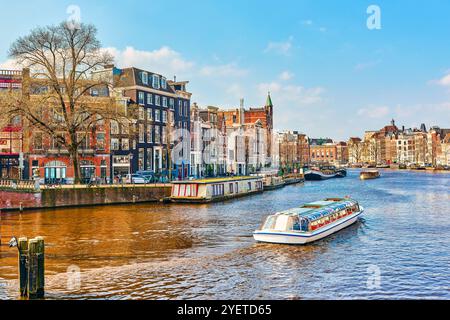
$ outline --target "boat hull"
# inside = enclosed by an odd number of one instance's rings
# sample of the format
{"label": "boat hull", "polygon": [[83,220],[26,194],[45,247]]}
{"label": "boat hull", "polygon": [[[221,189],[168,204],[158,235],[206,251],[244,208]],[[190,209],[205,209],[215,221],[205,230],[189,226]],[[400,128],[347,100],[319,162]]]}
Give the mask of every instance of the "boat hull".
{"label": "boat hull", "polygon": [[380,178],[380,174],[377,172],[362,172],[360,175],[360,179],[363,180],[367,180],[376,179]]}
{"label": "boat hull", "polygon": [[255,195],[263,193],[263,190],[256,190],[254,191],[237,194],[227,195],[211,198],[200,197],[194,198],[189,198],[171,197],[169,198],[170,202],[175,203],[182,203],[203,204],[226,201],[238,198]]}
{"label": "boat hull", "polygon": [[320,240],[337,232],[353,224],[357,221],[359,217],[365,210],[361,207],[360,211],[351,215],[328,226],[320,229],[313,232],[307,233],[284,232],[280,232],[256,231],[253,235],[255,240],[259,242],[278,244],[302,245]]}
{"label": "boat hull", "polygon": [[284,183],[269,185],[264,185],[264,191],[270,191],[278,189],[280,189],[286,186],[287,185],[283,182]]}
{"label": "boat hull", "polygon": [[326,180],[334,178],[342,178],[346,176],[343,173],[339,172],[329,175],[323,173],[319,171],[310,171],[306,173],[305,174],[305,180],[309,181],[313,181]]}

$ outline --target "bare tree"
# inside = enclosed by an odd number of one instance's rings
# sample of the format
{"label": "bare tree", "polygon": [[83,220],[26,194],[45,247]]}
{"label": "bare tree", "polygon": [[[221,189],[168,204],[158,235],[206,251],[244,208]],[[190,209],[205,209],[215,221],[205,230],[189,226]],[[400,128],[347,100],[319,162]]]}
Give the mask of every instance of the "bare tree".
{"label": "bare tree", "polygon": [[21,116],[25,126],[29,126],[31,131],[38,130],[49,136],[68,151],[74,170],[74,183],[80,183],[79,151],[81,143],[86,141],[89,133],[95,130],[98,123],[110,119],[120,120],[127,116],[122,108],[117,105],[115,97],[111,93],[111,79],[93,78],[91,73],[104,69],[104,67],[113,63],[113,57],[108,53],[102,51],[100,43],[96,38],[97,30],[95,26],[91,25],[81,24],[76,27],[65,23],[54,26],[40,27],[33,30],[27,35],[16,40],[11,46],[9,53],[10,57],[16,60],[18,64],[33,71],[32,76],[23,78],[22,94],[12,93],[3,96],[0,106],[2,116],[10,118],[16,116]]}

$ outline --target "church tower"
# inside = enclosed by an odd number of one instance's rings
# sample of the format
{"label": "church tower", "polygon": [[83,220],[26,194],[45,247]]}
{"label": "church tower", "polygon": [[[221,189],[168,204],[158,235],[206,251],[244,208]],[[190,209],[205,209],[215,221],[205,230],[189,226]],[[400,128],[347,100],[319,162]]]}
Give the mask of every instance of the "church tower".
{"label": "church tower", "polygon": [[267,128],[271,131],[273,128],[273,105],[270,93],[269,91],[268,94],[265,106],[264,108],[265,110],[267,122]]}

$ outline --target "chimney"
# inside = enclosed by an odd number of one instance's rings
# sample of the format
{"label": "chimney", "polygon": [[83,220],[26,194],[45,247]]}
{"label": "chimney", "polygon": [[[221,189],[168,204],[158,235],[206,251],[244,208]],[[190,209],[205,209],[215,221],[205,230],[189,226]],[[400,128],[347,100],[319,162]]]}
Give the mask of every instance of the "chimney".
{"label": "chimney", "polygon": [[22,91],[25,97],[29,98],[30,94],[31,80],[30,69],[28,68],[23,68],[22,73]]}

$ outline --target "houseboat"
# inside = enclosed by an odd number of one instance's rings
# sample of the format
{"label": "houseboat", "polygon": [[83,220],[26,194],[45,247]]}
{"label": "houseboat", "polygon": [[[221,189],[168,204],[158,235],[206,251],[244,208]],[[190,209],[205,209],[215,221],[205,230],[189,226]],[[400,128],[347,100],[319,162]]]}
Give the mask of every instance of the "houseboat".
{"label": "houseboat", "polygon": [[188,181],[173,182],[170,200],[171,202],[188,203],[205,203],[221,201],[263,192],[263,178],[255,176],[256,177],[240,177],[218,178],[207,179]]}
{"label": "houseboat", "polygon": [[298,173],[296,174],[287,174],[283,176],[284,183],[287,185],[289,185],[301,183],[305,181],[305,178],[303,174],[298,174]]}
{"label": "houseboat", "polygon": [[363,180],[376,179],[380,177],[380,174],[378,170],[365,170],[360,173],[360,179]]}
{"label": "houseboat", "polygon": [[268,176],[263,178],[263,185],[264,191],[268,191],[282,188],[286,185],[284,180],[283,177],[275,176]]}
{"label": "houseboat", "polygon": [[266,218],[261,228],[255,231],[253,235],[255,240],[259,242],[263,242],[281,244],[307,244],[322,239],[343,229],[355,223],[364,210],[357,201],[347,198],[330,198],[325,200],[311,203],[295,208],[274,214]]}
{"label": "houseboat", "polygon": [[337,178],[342,178],[346,177],[347,173],[348,172],[344,169],[336,169],[335,167],[331,166],[326,166],[328,167],[312,168],[310,169],[305,172],[305,178],[307,181],[328,180],[326,179]]}

